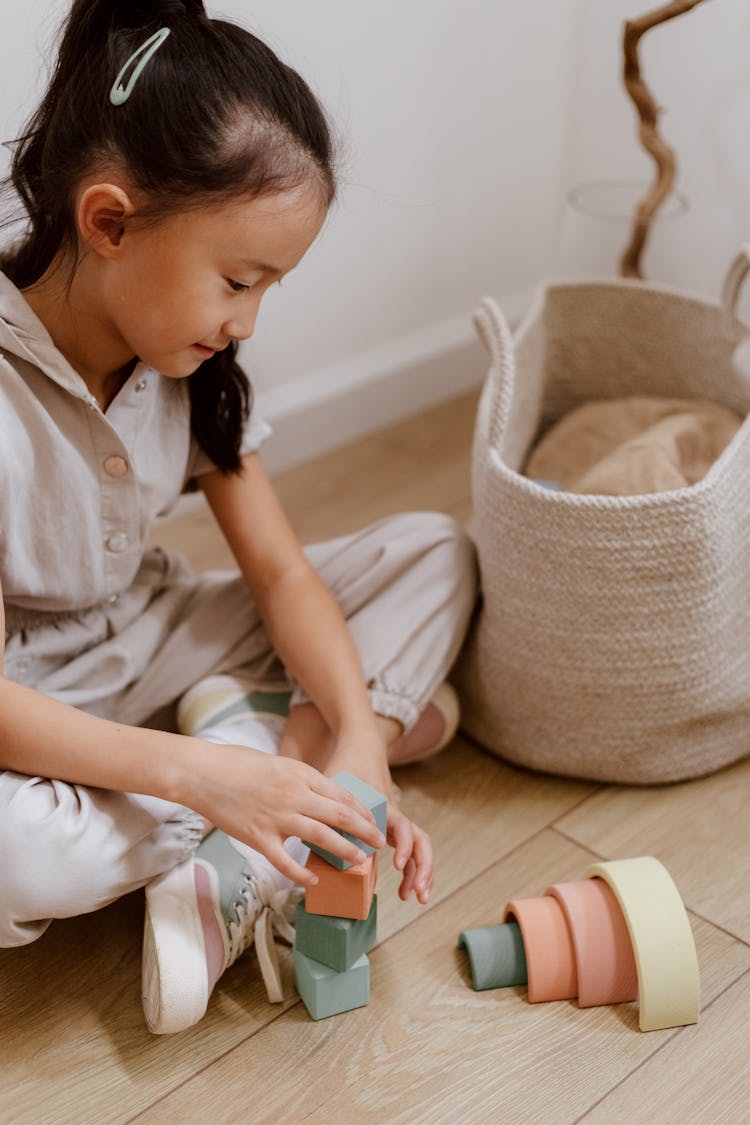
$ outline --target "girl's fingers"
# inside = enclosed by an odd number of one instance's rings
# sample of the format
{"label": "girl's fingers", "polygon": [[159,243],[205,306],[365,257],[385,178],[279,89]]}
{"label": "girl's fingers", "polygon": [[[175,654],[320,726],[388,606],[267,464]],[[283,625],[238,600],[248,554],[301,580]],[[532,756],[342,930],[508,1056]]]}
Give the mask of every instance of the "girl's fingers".
{"label": "girl's fingers", "polygon": [[370,811],[339,785],[334,785],[334,794],[316,791],[300,810],[305,816],[311,817],[333,828],[349,833],[374,848],[381,848],[387,842],[378,828]]}
{"label": "girl's fingers", "polygon": [[389,840],[394,849],[394,867],[400,871],[404,871],[406,863],[412,854],[414,841],[414,826],[404,815],[399,813],[393,819],[390,825]]}
{"label": "girl's fingers", "polygon": [[424,905],[428,902],[433,884],[433,853],[430,838],[424,831],[418,828],[402,814],[396,809],[389,818],[388,830],[389,840],[394,849],[394,867],[403,873],[403,878],[399,888],[399,895],[404,901],[414,888],[419,902]]}
{"label": "girl's fingers", "polygon": [[414,842],[413,857],[416,865],[415,886],[417,897],[421,904],[425,904],[429,899],[433,884],[433,850],[429,836],[424,831],[417,829],[414,835]]}
{"label": "girl's fingers", "polygon": [[409,858],[406,863],[404,869],[404,873],[402,881],[399,887],[399,896],[403,901],[407,900],[413,888],[416,874],[416,865],[413,859]]}
{"label": "girl's fingers", "polygon": [[330,800],[347,805],[369,822],[374,823],[374,817],[370,810],[357,799],[350,791],[311,767],[306,767],[310,788]]}
{"label": "girl's fingers", "polygon": [[319,820],[302,815],[294,824],[292,834],[297,835],[302,839],[330,852],[348,862],[354,864],[362,863],[367,857],[359,846]]}
{"label": "girl's fingers", "polygon": [[277,870],[290,879],[296,884],[304,886],[314,886],[318,881],[317,876],[294,860],[282,846],[267,847],[265,851],[266,858]]}

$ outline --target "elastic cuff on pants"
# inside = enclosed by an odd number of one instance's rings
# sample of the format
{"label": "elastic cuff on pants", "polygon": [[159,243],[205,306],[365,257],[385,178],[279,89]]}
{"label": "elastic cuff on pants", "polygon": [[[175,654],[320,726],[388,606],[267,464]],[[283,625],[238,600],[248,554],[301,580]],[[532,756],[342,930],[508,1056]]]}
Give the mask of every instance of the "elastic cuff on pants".
{"label": "elastic cuff on pants", "polygon": [[372,689],[369,693],[374,711],[379,715],[399,721],[403,726],[405,732],[411,729],[417,721],[421,713],[422,708],[413,699],[385,690]]}
{"label": "elastic cuff on pants", "polygon": [[204,834],[205,818],[192,810],[185,808],[184,813],[174,818],[180,826],[180,830],[178,834],[178,840],[183,844],[183,852],[175,862],[182,863],[191,856],[203,839]]}
{"label": "elastic cuff on pants", "polygon": [[[369,690],[369,694],[373,709],[377,715],[395,719],[403,725],[404,731],[408,731],[417,721],[423,708],[414,700],[403,695],[383,689],[374,688]],[[295,706],[310,702],[310,697],[298,686],[294,686],[290,702],[290,709]]]}

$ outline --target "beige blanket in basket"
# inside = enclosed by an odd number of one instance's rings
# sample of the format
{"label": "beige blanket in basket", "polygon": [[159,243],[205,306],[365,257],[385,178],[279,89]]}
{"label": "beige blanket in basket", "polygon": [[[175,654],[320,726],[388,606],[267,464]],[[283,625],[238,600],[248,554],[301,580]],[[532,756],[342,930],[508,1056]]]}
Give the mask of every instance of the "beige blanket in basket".
{"label": "beige blanket in basket", "polygon": [[567,414],[549,430],[534,449],[526,465],[525,475],[571,492],[612,495],[634,495],[682,488],[701,480],[740,427],[742,419],[732,411],[713,402],[642,396],[586,403]]}

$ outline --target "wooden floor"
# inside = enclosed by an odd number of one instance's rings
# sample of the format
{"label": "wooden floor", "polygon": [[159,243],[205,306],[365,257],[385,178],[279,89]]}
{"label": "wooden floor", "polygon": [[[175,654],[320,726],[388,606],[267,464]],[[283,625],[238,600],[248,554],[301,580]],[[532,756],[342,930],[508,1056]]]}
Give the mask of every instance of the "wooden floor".
{"label": "wooden floor", "polygon": [[[399,1122],[605,1123],[745,1123],[750,1121],[750,761],[699,782],[643,791],[561,780],[513,769],[459,738],[441,757],[398,774],[405,809],[432,833],[437,855],[437,886],[429,908],[398,902],[392,868],[381,866],[379,944],[371,955],[372,997],[368,1007],[314,1024],[292,992],[288,955],[284,959],[288,999],[282,1007],[265,1001],[254,952],[249,952],[220,981],[204,1021],[179,1037],[152,1037],[143,1026],[139,994],[142,894],[133,894],[92,916],[54,923],[35,946],[0,952],[0,1123],[224,1122]],[[551,882],[579,878],[591,860],[648,853],[658,856],[671,870],[689,909],[701,965],[703,1011],[698,1027],[640,1034],[634,1005],[579,1010],[573,1001],[529,1006],[524,988],[474,993],[455,938],[463,928],[497,923],[507,898],[539,894]],[[469,518],[469,452],[475,397],[468,396],[282,476],[278,487],[303,540],[328,537],[402,508],[436,508]],[[162,541],[181,545],[200,567],[228,563],[226,549],[207,521],[198,516],[160,532]]]}

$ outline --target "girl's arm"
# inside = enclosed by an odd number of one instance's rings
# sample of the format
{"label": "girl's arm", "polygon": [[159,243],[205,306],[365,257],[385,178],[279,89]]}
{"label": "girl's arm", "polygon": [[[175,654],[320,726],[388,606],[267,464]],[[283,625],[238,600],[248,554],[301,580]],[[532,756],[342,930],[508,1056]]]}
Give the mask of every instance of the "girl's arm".
{"label": "girl's arm", "polygon": [[357,651],[338,605],[304,553],[257,454],[245,456],[241,474],[226,475],[217,471],[199,477],[200,485],[242,571],[273,644],[283,663],[313,700],[336,738],[378,739],[375,720]]}
{"label": "girl's arm", "polygon": [[96,717],[7,679],[2,673],[4,615],[0,590],[0,757],[0,768],[105,789],[151,795],[191,808],[225,831],[264,853],[275,866],[297,882],[308,883],[312,877],[285,852],[282,842],[289,836],[303,836],[355,863],[360,850],[333,829],[342,828],[378,848],[383,842],[368,811],[339,786],[301,762],[278,759],[247,747],[215,745],[196,738],[129,726]]}
{"label": "girl's arm", "polygon": [[414,888],[421,903],[428,900],[433,882],[432,851],[428,835],[408,820],[398,807],[390,777],[384,740],[377,728],[359,656],[339,606],[303,552],[257,454],[245,456],[241,474],[226,475],[217,471],[201,476],[199,483],[245,578],[274,647],[282,661],[317,706],[336,740],[331,773],[346,768],[388,795],[388,839],[394,848],[394,864],[404,875],[398,892],[405,900]]}

